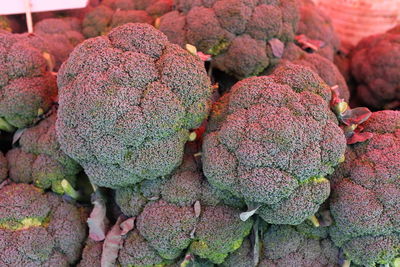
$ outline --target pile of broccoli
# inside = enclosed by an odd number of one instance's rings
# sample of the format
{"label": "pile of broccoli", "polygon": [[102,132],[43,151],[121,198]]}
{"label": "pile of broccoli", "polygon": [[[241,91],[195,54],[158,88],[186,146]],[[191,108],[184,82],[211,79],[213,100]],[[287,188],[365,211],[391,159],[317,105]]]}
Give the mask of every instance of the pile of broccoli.
{"label": "pile of broccoli", "polygon": [[372,114],[370,118],[363,124],[364,130],[374,134],[372,138],[365,142],[356,144],[347,148],[345,162],[341,164],[333,176],[332,196],[330,202],[331,213],[335,221],[331,228],[330,234],[336,245],[342,248],[347,259],[359,265],[368,266],[374,266],[378,264],[394,264],[395,261],[399,262],[400,252],[400,142],[400,111],[380,111]]}
{"label": "pile of broccoli", "polygon": [[188,43],[195,46],[199,51],[213,56],[212,63],[215,67],[240,79],[259,74],[280,59],[275,50],[275,45],[282,49],[284,44],[292,41],[296,32],[299,15],[298,7],[295,0],[260,1],[242,0],[217,0],[211,1],[203,0],[191,1],[179,0],[174,2],[177,9],[161,17],[159,29],[166,34],[171,42],[184,46]]}
{"label": "pile of broccoli", "polygon": [[154,24],[156,18],[170,11],[172,7],[172,0],[104,0],[101,4],[86,14],[86,15],[83,21],[83,34],[87,37],[94,37],[108,33],[112,29],[127,23],[143,23]]}
{"label": "pile of broccoli", "polygon": [[86,237],[86,226],[84,220],[85,213],[81,210],[70,204],[65,202],[59,197],[51,193],[45,193],[41,190],[31,185],[23,184],[11,184],[0,188],[0,266],[67,266],[76,262],[80,257],[83,243]]}
{"label": "pile of broccoli", "polygon": [[350,57],[350,71],[355,80],[357,97],[362,104],[376,110],[389,109],[400,109],[400,76],[399,72],[400,64],[400,33],[394,29],[387,33],[379,34],[367,37],[361,40],[351,52]]}
{"label": "pile of broccoli", "polygon": [[[0,159],[0,266],[161,267],[400,267],[400,111],[390,110],[374,112],[357,104],[363,103],[374,109],[396,109],[400,107],[399,25],[385,33],[365,38],[353,49],[342,47],[328,17],[310,0],[102,0],[92,0],[91,5],[69,17],[59,17],[75,12],[49,12],[36,16],[35,30],[33,34],[13,34],[5,30],[0,17]],[[345,80],[336,66],[337,61],[352,71]]]}
{"label": "pile of broccoli", "polygon": [[42,20],[34,25],[34,32],[39,36],[45,40],[49,49],[50,53],[54,56],[55,62],[54,70],[57,71],[61,65],[68,57],[76,45],[83,41],[84,37],[81,32],[81,22],[76,18],[68,17],[63,18],[51,18]]}
{"label": "pile of broccoli", "polygon": [[7,131],[12,131],[16,128],[23,128],[32,124],[37,120],[37,118],[49,110],[55,98],[57,91],[55,77],[49,72],[49,67],[52,63],[52,58],[47,47],[45,42],[38,36],[30,34],[13,34],[6,32],[0,32],[0,130]]}
{"label": "pile of broccoli", "polygon": [[108,35],[87,40],[78,46],[62,66],[58,74],[59,98],[59,110],[56,125],[57,137],[63,151],[82,166],[92,182],[97,185],[114,188],[137,183],[145,179],[153,179],[169,174],[181,164],[184,145],[189,138],[189,131],[198,127],[206,117],[210,108],[212,88],[201,60],[176,45],[169,43],[166,36],[148,24],[126,24],[111,31]]}
{"label": "pile of broccoli", "polygon": [[68,190],[62,184],[63,180],[68,181],[68,184],[74,187],[76,183],[77,174],[81,171],[81,167],[76,162],[61,151],[60,146],[56,138],[55,125],[58,113],[54,112],[51,116],[43,120],[35,126],[25,129],[21,135],[19,141],[19,146],[14,148],[7,152],[6,156],[8,161],[9,171],[9,177],[12,181],[20,183],[33,183],[38,187],[44,189],[50,188],[53,192],[60,194],[68,193]]}

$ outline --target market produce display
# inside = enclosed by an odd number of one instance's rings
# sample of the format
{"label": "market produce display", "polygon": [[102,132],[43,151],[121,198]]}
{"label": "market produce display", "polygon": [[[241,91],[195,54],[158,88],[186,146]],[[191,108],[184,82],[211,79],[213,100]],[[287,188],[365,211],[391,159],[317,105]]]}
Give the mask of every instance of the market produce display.
{"label": "market produce display", "polygon": [[365,38],[353,46],[339,40],[329,17],[321,11],[318,3],[310,0],[91,0],[84,9],[36,11],[32,4],[32,25],[29,14],[2,15],[1,10],[9,4],[0,7],[0,165],[0,267],[335,267],[400,267],[400,90],[399,25],[386,32]]}

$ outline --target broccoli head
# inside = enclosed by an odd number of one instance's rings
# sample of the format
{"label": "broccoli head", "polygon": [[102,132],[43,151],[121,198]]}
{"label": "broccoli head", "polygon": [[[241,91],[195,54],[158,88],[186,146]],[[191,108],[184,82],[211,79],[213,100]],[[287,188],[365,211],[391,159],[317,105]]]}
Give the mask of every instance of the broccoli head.
{"label": "broccoli head", "polygon": [[13,34],[6,32],[0,32],[0,97],[0,130],[13,131],[14,127],[19,128],[25,127],[34,123],[36,119],[50,108],[57,93],[56,85],[54,76],[50,74],[48,64],[51,60],[51,56],[49,53],[45,43],[40,37],[30,34]]}
{"label": "broccoli head", "polygon": [[161,17],[159,29],[167,35],[170,41],[182,46],[190,44],[195,46],[204,53],[213,55],[213,66],[240,79],[258,74],[278,60],[273,54],[271,46],[269,42],[273,39],[277,39],[284,43],[292,41],[296,32],[299,13],[295,0],[259,1],[243,0],[218,0],[210,1],[206,0],[190,1],[179,0],[175,3],[178,10],[168,13]]}
{"label": "broccoli head", "polygon": [[0,266],[66,266],[74,263],[80,258],[82,245],[86,237],[86,227],[82,212],[74,206],[65,202],[59,197],[51,193],[45,194],[42,190],[26,184],[13,184],[3,187],[0,192]]}
{"label": "broccoli head", "polygon": [[[337,85],[339,90],[340,98],[343,98],[347,102],[349,101],[350,95],[349,89],[344,78],[336,65],[332,62],[319,54],[313,53],[307,53],[294,44],[288,44],[285,50],[283,58],[291,61],[292,63],[309,67],[323,79],[325,83],[331,87]],[[286,63],[282,60],[282,64]]]}
{"label": "broccoli head", "polygon": [[3,154],[0,150],[0,184],[7,178],[8,174],[8,166],[6,156],[5,158]]}
{"label": "broccoli head", "polygon": [[170,11],[172,7],[172,0],[106,0],[102,2],[103,3],[87,13],[83,21],[83,33],[87,38],[94,37],[105,34],[115,27],[128,23],[144,23],[153,24],[155,18],[164,14]]}
{"label": "broccoli head", "polygon": [[309,38],[313,40],[322,41],[322,46],[318,49],[317,53],[331,61],[333,61],[334,55],[339,49],[340,45],[340,40],[334,29],[330,17],[325,14],[312,0],[300,0],[300,19],[297,34],[304,34]]}
{"label": "broccoli head", "polygon": [[57,71],[63,62],[67,59],[69,55],[72,51],[74,47],[85,39],[81,32],[81,22],[76,18],[70,18],[67,17],[63,18],[51,18],[42,20],[34,25],[34,32],[39,36],[47,43],[50,53],[54,56],[55,62],[55,70]]}
{"label": "broccoli head", "polygon": [[334,244],[328,237],[328,227],[318,227],[321,228],[318,234],[311,234],[304,230],[308,228],[311,233],[315,233],[314,226],[305,222],[298,226],[302,229],[300,231],[297,226],[281,225],[271,225],[267,231],[263,234],[263,247],[262,260],[259,265],[259,267],[280,267],[293,266],[306,267],[310,266],[327,267],[339,267],[340,265],[339,249]]}
{"label": "broccoli head", "polygon": [[211,116],[211,129],[205,137],[203,145],[203,170],[210,184],[218,189],[229,191],[234,195],[245,200],[249,207],[258,208],[257,212],[266,222],[276,224],[299,224],[317,211],[320,204],[329,196],[330,190],[329,182],[324,176],[333,172],[334,168],[339,162],[345,152],[346,140],[333,113],[329,109],[330,89],[310,68],[288,63],[276,69],[272,76],[255,77],[246,79],[237,83],[223,100],[227,108],[218,104]]}
{"label": "broccoli head", "polygon": [[367,141],[349,146],[346,152],[346,160],[339,167],[332,177],[333,185],[330,206],[335,223],[331,228],[331,236],[336,245],[342,248],[347,258],[357,264],[367,266],[375,266],[375,264],[389,264],[396,258],[400,257],[400,134],[400,111],[380,111],[372,113],[371,117],[363,124],[364,130],[373,133],[373,137]]}
{"label": "broccoli head", "polygon": [[378,110],[381,109],[394,109],[400,107],[400,75],[398,70],[400,67],[400,34],[392,33],[384,33],[367,37],[361,40],[355,47],[350,54],[351,59],[351,73],[355,80],[356,84],[356,90],[357,98],[365,105],[372,109]]}
{"label": "broccoli head", "polygon": [[146,179],[153,179],[170,174],[181,163],[185,144],[188,139],[190,129],[197,128],[208,114],[210,106],[212,89],[202,61],[179,47],[168,42],[166,36],[148,24],[126,24],[113,30],[106,36],[90,39],[77,46],[58,73],[59,95],[59,109],[56,127],[58,139],[64,152],[81,164],[93,183],[102,186],[114,188],[134,184]]}
{"label": "broccoli head", "polygon": [[73,186],[75,186],[78,173],[81,171],[81,168],[76,162],[61,151],[60,146],[56,138],[55,126],[57,115],[55,111],[51,116],[43,120],[35,126],[24,130],[19,140],[20,147],[16,147],[9,151],[6,156],[8,161],[9,167],[10,179],[16,182],[29,183],[33,183],[38,187],[45,189],[51,188],[51,190],[59,194],[67,193],[61,183],[65,179]]}
{"label": "broccoli head", "polygon": [[[192,156],[186,155],[184,161],[171,177],[154,180],[147,180],[133,187],[121,188],[116,191],[116,202],[127,216],[137,216],[137,231],[129,233],[120,252],[119,261],[123,266],[150,266],[158,264],[175,262],[180,259],[184,251],[215,263],[221,263],[232,252],[239,248],[243,240],[249,233],[252,226],[252,219],[245,222],[240,220],[240,210],[224,205],[224,198],[218,198],[222,193],[214,194],[207,182],[203,179],[201,172]],[[138,247],[144,248],[139,251]]]}

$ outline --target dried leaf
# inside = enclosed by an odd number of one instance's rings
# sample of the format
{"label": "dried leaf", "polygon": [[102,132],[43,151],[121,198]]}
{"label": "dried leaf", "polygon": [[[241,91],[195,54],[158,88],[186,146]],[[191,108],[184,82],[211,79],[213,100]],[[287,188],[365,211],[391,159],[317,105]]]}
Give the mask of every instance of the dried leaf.
{"label": "dried leaf", "polygon": [[116,260],[118,256],[119,251],[121,247],[122,241],[122,235],[121,237],[122,231],[120,227],[120,226],[122,219],[120,216],[115,224],[107,234],[103,244],[103,248],[101,258],[101,267],[110,267],[115,266]]}
{"label": "dried leaf", "polygon": [[133,218],[129,218],[123,222],[122,222],[120,226],[122,230],[121,235],[125,235],[134,228],[135,217],[131,217]]}
{"label": "dried leaf", "polygon": [[278,58],[282,58],[284,51],[284,43],[278,39],[276,38],[274,38],[268,41],[269,45],[271,46],[272,52],[273,55]]}
{"label": "dried leaf", "polygon": [[195,235],[194,237],[196,230],[196,226],[195,226],[190,233],[190,238],[193,239],[194,239]]}
{"label": "dried leaf", "polygon": [[198,218],[200,216],[201,212],[201,206],[200,201],[197,200],[194,205],[195,217]]}
{"label": "dried leaf", "polygon": [[339,104],[339,103],[344,101],[345,100],[340,98],[339,87],[340,86],[336,85],[332,87],[331,88],[331,107],[334,107]]}
{"label": "dried leaf", "polygon": [[100,199],[97,199],[93,202],[94,206],[89,218],[87,220],[88,225],[89,229],[89,237],[94,240],[97,241],[101,241],[105,239],[105,235],[107,226],[108,224],[108,220],[106,216],[106,208],[105,204],[103,200],[99,198]]}
{"label": "dried leaf", "polygon": [[348,109],[342,114],[341,119],[342,122],[347,125],[358,124],[360,124],[364,122],[370,117],[372,113],[368,108],[364,107],[357,107],[359,108],[352,109]]}
{"label": "dried leaf", "polygon": [[198,55],[200,59],[205,62],[207,61],[211,61],[212,59],[212,55],[206,54],[203,53],[199,51],[198,53],[197,51],[197,57]]}
{"label": "dried leaf", "polygon": [[20,129],[19,129],[14,133],[13,138],[12,144],[14,145],[15,144],[18,142],[24,132],[25,132],[26,128],[22,128]]}
{"label": "dried leaf", "polygon": [[186,44],[185,47],[187,51],[193,55],[197,55],[197,48],[194,46],[190,44]]}
{"label": "dried leaf", "polygon": [[366,142],[364,141],[368,140],[373,137],[373,134],[369,132],[354,132],[351,136],[347,138],[347,143],[348,145],[353,144],[360,142]]}
{"label": "dried leaf", "polygon": [[260,207],[258,207],[254,209],[246,212],[242,212],[240,215],[240,219],[243,221],[247,221],[251,216],[253,216],[258,209]]}
{"label": "dried leaf", "polygon": [[319,40],[314,40],[307,37],[306,35],[302,34],[295,37],[296,42],[298,43],[303,50],[311,49],[313,51],[318,51],[320,47],[321,48],[325,46],[325,44],[323,41]]}

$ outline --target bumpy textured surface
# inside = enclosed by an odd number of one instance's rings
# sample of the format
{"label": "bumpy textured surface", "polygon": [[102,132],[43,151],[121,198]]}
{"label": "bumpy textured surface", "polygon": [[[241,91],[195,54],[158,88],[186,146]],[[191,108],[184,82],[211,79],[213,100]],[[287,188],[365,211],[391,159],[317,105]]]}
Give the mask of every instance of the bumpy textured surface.
{"label": "bumpy textured surface", "polygon": [[[252,219],[244,222],[239,219],[240,210],[229,207],[223,204],[223,200],[218,197],[203,178],[195,163],[194,158],[186,156],[184,162],[175,173],[164,181],[145,181],[129,190],[125,189],[118,189],[116,199],[118,204],[127,216],[137,216],[136,230],[129,233],[120,252],[118,261],[124,266],[136,266],[141,267],[164,263],[178,262],[186,250],[201,258],[217,263],[221,263],[232,252],[239,248],[243,240],[249,233],[253,223]],[[197,200],[201,204],[197,218],[194,206]],[[202,200],[207,197],[208,201]],[[170,189],[175,187],[175,191]]]}
{"label": "bumpy textured surface", "polygon": [[34,25],[34,32],[38,35],[43,38],[49,48],[50,53],[54,56],[55,62],[55,66],[54,70],[57,71],[63,62],[67,59],[69,55],[72,51],[74,47],[85,39],[81,32],[81,22],[76,18],[51,18],[42,20]]}
{"label": "bumpy textured surface", "polygon": [[331,233],[334,242],[343,249],[346,257],[355,263],[370,266],[389,263],[396,257],[400,257],[400,128],[400,111],[381,111],[373,113],[369,120],[364,123],[364,131],[371,132],[375,135],[367,141],[350,146],[346,152],[346,160],[337,170],[333,176],[332,196],[330,205],[332,214],[335,220],[336,224],[332,226]]}
{"label": "bumpy textured surface", "polygon": [[346,141],[334,115],[329,109],[330,89],[318,76],[307,67],[291,64],[279,67],[271,76],[249,78],[238,83],[232,88],[230,94],[222,99],[222,104],[217,104],[211,116],[209,133],[205,136],[202,156],[204,173],[211,185],[221,190],[225,190],[244,200],[252,207],[259,207],[257,212],[266,222],[276,224],[298,224],[317,211],[320,204],[329,196],[330,190],[329,181],[323,177],[331,173],[345,152]]}
{"label": "bumpy textured surface", "polygon": [[306,35],[309,39],[321,41],[324,43],[317,53],[333,62],[334,56],[340,46],[340,40],[335,31],[333,27],[331,19],[324,12],[318,8],[312,0],[300,0],[300,20],[298,28],[297,34],[302,34]]}
{"label": "bumpy textured surface", "polygon": [[389,109],[400,108],[400,75],[399,71],[400,65],[400,33],[395,34],[385,33],[386,34],[375,35],[362,39],[351,52],[351,73],[354,77],[357,83],[357,97],[361,100],[363,104],[373,109]]}
{"label": "bumpy textured surface", "polygon": [[213,66],[240,79],[261,73],[265,69],[273,64],[278,59],[273,56],[269,41],[274,38],[278,39],[285,43],[293,40],[297,27],[299,12],[295,0],[279,0],[275,1],[265,0],[194,0],[190,1],[180,0],[175,2],[177,10],[168,13],[161,17],[160,28],[168,37],[170,41],[183,46],[187,43],[191,44],[204,53],[213,55]]}
{"label": "bumpy textured surface", "polygon": [[315,230],[310,229],[310,232],[305,231],[308,228],[313,228],[315,226],[304,223],[298,226],[301,227],[301,231],[296,227],[284,225],[273,225],[264,233],[263,242],[263,251],[262,256],[263,260],[260,262],[259,267],[285,267],[290,266],[307,267],[311,266],[326,267],[341,267],[339,259],[339,250],[328,237],[328,228],[321,229],[318,234],[309,234]]}
{"label": "bumpy textured surface", "polygon": [[[325,83],[331,87],[337,85],[340,94],[340,98],[343,98],[348,103],[350,96],[350,92],[345,80],[338,68],[335,64],[322,56],[320,54],[312,53],[311,54],[304,51],[294,44],[288,44],[285,50],[283,58],[289,60],[293,63],[309,67],[323,79]],[[286,61],[282,61],[283,64]]]}
{"label": "bumpy textured surface", "polygon": [[145,179],[152,179],[170,174],[181,163],[184,145],[188,139],[189,129],[197,128],[208,114],[212,89],[202,61],[176,45],[168,43],[166,36],[148,24],[126,24],[113,30],[106,36],[89,39],[77,47],[63,65],[58,75],[59,95],[59,109],[56,127],[58,139],[64,152],[81,164],[92,182],[98,185],[113,188],[137,183]]}
{"label": "bumpy textured surface", "polygon": [[49,109],[57,93],[55,77],[48,72],[48,65],[45,58],[50,56],[49,51],[45,43],[40,37],[30,34],[13,34],[5,32],[0,32],[0,118],[3,119],[13,126],[19,128],[25,127],[33,123],[38,116]]}
{"label": "bumpy textured surface", "polygon": [[55,125],[58,113],[54,112],[51,116],[45,119],[35,126],[25,129],[19,140],[20,146],[12,149],[6,155],[9,166],[9,178],[15,182],[29,183],[33,183],[37,186],[44,189],[51,188],[55,193],[63,194],[64,190],[61,186],[61,180],[66,179],[73,186],[75,186],[77,174],[81,171],[81,167],[76,162],[61,151],[60,146],[56,138]]}
{"label": "bumpy textured surface", "polygon": [[98,242],[94,241],[89,238],[88,238],[82,253],[82,257],[78,265],[76,266],[81,267],[100,267],[101,265],[101,256],[102,252],[103,242]]}
{"label": "bumpy textured surface", "polygon": [[8,174],[8,167],[7,160],[1,151],[0,152],[0,183],[6,179]]}
{"label": "bumpy textured surface", "polygon": [[30,185],[22,184],[13,184],[1,188],[0,194],[0,266],[67,266],[76,262],[80,257],[82,245],[86,237],[86,226],[84,220],[80,211],[74,206],[65,202],[60,198],[50,193],[45,194],[40,190]]}
{"label": "bumpy textured surface", "polygon": [[153,24],[155,18],[160,16],[170,11],[172,7],[172,0],[105,0],[98,6],[88,13],[86,15],[83,21],[83,33],[87,38],[94,37],[105,34],[113,28],[120,26],[126,23],[144,23]]}

